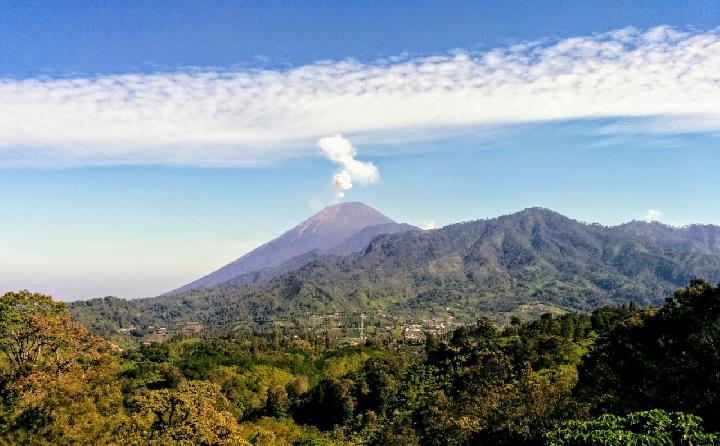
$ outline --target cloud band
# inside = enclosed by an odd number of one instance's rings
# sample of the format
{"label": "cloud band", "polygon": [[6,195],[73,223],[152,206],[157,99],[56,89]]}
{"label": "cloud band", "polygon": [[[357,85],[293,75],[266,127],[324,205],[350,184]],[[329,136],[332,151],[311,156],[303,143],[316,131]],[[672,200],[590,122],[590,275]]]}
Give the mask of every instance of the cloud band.
{"label": "cloud band", "polygon": [[421,138],[427,128],[621,116],[655,117],[674,122],[676,131],[720,131],[720,35],[717,30],[695,33],[660,27],[644,31],[631,28],[552,42],[532,42],[478,54],[459,51],[447,56],[396,59],[368,64],[353,61],[321,62],[284,71],[217,72],[204,70],[151,74],[132,74],[63,79],[0,79],[0,103],[3,107],[94,148],[97,152],[88,151],[49,132],[40,132],[32,123],[0,112],[0,153],[38,145],[36,138],[72,153],[73,164],[151,163],[191,165],[249,165],[315,153],[314,142],[326,134],[387,134],[396,129],[416,129]]}

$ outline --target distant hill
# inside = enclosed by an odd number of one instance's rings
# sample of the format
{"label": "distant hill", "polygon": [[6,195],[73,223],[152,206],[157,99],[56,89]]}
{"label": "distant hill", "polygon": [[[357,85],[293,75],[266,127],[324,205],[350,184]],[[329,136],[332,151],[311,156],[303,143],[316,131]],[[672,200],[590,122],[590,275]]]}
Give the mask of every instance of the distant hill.
{"label": "distant hill", "polygon": [[646,237],[663,246],[668,249],[674,250],[713,255],[720,255],[720,226],[695,224],[682,227],[675,227],[656,222],[633,221],[614,228],[619,232],[642,237]]}
{"label": "distant hill", "polygon": [[234,280],[238,283],[253,283],[267,277],[274,277],[279,272],[291,271],[302,265],[299,260],[317,258],[326,255],[343,257],[363,250],[373,238],[381,234],[389,234],[418,229],[406,224],[400,224],[363,203],[349,202],[329,206],[278,237],[212,273],[168,293],[176,294],[198,288],[207,287]]}
{"label": "distant hill", "polygon": [[[676,228],[656,223],[633,222],[613,227],[582,223],[546,209],[532,208],[507,216],[450,225],[433,231],[408,231],[375,236],[361,252],[342,258],[311,255],[302,267],[290,272],[279,272],[263,284],[228,282],[209,288],[131,302],[146,316],[165,326],[192,321],[207,327],[246,326],[262,320],[304,318],[308,315],[364,311],[387,312],[409,318],[428,317],[451,314],[458,321],[473,321],[480,315],[499,315],[521,314],[535,308],[585,311],[601,306],[634,302],[644,305],[657,305],[692,278],[701,277],[713,282],[720,282],[720,253],[717,241],[720,227],[707,225]],[[92,302],[79,304],[76,314],[92,312]],[[108,313],[107,304],[102,304],[103,319]]]}

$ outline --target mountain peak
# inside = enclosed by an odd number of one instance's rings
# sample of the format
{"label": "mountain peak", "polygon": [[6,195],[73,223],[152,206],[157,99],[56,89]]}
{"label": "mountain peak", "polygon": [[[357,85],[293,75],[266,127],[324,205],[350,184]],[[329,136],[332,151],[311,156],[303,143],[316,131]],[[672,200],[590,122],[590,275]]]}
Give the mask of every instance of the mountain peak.
{"label": "mountain peak", "polygon": [[317,214],[340,212],[347,211],[359,211],[368,210],[373,212],[377,212],[375,209],[364,203],[360,202],[341,202],[326,206]]}
{"label": "mountain peak", "polygon": [[296,226],[297,230],[318,224],[325,225],[331,224],[334,225],[349,225],[353,227],[361,228],[381,224],[394,223],[396,222],[373,208],[361,202],[347,202],[330,205],[326,207],[308,219]]}
{"label": "mountain peak", "polygon": [[518,221],[549,222],[558,222],[565,221],[563,222],[576,221],[553,210],[541,207],[529,207],[522,210],[506,215],[501,216],[500,218]]}
{"label": "mountain peak", "polygon": [[375,236],[411,230],[412,226],[397,223],[393,220],[369,206],[359,202],[347,202],[332,205],[327,207],[278,237],[214,272],[176,290],[171,293],[202,287],[215,285],[241,276],[268,268],[286,265],[294,259],[299,259],[314,251],[319,255],[334,255],[343,256],[364,250]]}
{"label": "mountain peak", "polygon": [[548,208],[540,207],[529,207],[515,213],[515,215],[532,215],[553,216],[558,216],[568,218],[558,212]]}

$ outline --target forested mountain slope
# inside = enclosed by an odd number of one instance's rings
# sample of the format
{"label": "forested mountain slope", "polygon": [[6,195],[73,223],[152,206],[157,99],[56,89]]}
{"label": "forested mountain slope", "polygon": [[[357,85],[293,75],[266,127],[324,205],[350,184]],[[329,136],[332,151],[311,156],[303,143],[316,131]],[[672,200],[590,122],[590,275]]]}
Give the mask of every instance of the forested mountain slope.
{"label": "forested mountain slope", "polygon": [[[267,283],[250,285],[228,282],[215,287],[131,302],[146,315],[165,325],[191,321],[206,326],[221,327],[242,322],[356,311],[385,311],[410,317],[451,315],[458,320],[470,320],[484,314],[509,314],[522,311],[527,304],[542,304],[566,310],[585,310],[632,301],[644,305],[659,304],[676,289],[697,276],[714,282],[720,281],[720,257],[717,253],[717,226],[674,228],[654,223],[635,222],[615,227],[581,223],[546,209],[532,208],[498,218],[454,224],[434,231],[415,231],[382,235],[373,239],[362,253],[341,259],[316,258],[295,272],[283,274]],[[76,314],[93,312],[93,301],[73,304]]]}

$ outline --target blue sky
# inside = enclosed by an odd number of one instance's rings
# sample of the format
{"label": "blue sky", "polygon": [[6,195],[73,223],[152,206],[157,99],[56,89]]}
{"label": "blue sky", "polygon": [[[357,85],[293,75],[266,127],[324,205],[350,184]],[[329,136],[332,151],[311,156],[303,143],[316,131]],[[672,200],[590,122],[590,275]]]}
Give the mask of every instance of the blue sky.
{"label": "blue sky", "polygon": [[290,1],[247,2],[197,1],[67,1],[50,4],[44,1],[3,0],[0,22],[0,73],[11,76],[24,76],[45,73],[60,75],[78,72],[91,74],[142,70],[173,69],[182,66],[255,66],[262,61],[269,66],[298,65],[325,59],[357,58],[368,61],[400,54],[439,54],[454,48],[483,49],[547,37],[562,38],[634,26],[641,28],[663,25],[709,29],[718,26],[720,8],[715,0],[679,2],[660,0],[612,1],[452,1],[448,2],[416,0],[343,2],[339,1],[294,2]]}
{"label": "blue sky", "polygon": [[[530,206],[544,206],[581,220],[613,224],[643,217],[654,208],[668,224],[720,223],[717,205],[720,120],[720,5],[716,2],[423,2],[69,2],[58,4],[4,1],[0,7],[0,291],[27,287],[66,299],[113,295],[137,297],[162,293],[225,264],[336,200],[364,201],[400,221],[418,224],[430,219],[440,225],[512,212]],[[320,148],[317,139],[338,134],[348,143]],[[347,172],[347,182],[333,182],[334,175]]]}

